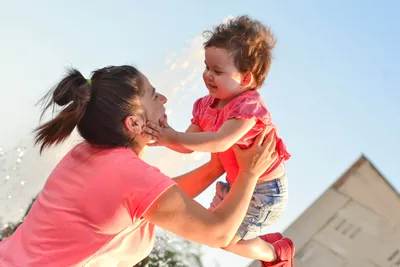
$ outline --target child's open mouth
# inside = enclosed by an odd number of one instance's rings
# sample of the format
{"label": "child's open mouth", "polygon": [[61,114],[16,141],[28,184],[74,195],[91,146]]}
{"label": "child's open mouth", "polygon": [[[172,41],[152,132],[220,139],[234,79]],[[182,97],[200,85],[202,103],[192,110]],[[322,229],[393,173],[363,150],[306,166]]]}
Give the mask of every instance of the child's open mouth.
{"label": "child's open mouth", "polygon": [[207,84],[208,87],[212,89],[217,89],[217,87],[209,84]]}

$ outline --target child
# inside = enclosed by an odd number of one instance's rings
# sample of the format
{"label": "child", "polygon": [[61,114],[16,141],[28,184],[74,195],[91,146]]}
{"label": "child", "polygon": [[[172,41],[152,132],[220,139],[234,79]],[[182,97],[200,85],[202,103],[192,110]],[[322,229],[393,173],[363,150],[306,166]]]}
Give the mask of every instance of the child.
{"label": "child", "polygon": [[[215,208],[227,194],[238,173],[238,167],[234,153],[231,147],[236,144],[246,149],[265,126],[275,131],[275,127],[272,123],[270,114],[257,90],[262,86],[269,70],[272,59],[272,50],[276,42],[271,32],[262,23],[247,16],[241,16],[219,25],[214,30],[208,32],[208,40],[204,43],[205,53],[205,70],[203,74],[204,82],[209,92],[207,96],[200,98],[194,103],[192,123],[185,133],[177,132],[167,125],[162,128],[155,124],[149,122],[144,132],[153,137],[154,145],[162,145],[181,153],[190,153],[194,151],[217,153],[226,172],[226,183],[218,182],[216,188],[216,192],[210,208]],[[287,180],[283,163],[291,157],[282,140],[276,136],[278,157],[275,163],[260,178],[247,214],[234,239],[229,246],[224,249],[242,256],[262,261],[263,266],[279,266],[293,266],[294,245],[290,239],[285,238],[279,233],[269,234],[261,236],[267,226],[275,222],[281,215],[286,207],[288,195],[287,186]]]}

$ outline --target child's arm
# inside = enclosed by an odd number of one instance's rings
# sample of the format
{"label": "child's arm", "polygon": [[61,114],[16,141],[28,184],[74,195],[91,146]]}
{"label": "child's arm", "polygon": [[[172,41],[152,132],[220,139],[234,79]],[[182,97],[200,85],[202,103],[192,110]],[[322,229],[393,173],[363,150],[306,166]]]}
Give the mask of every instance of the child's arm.
{"label": "child's arm", "polygon": [[251,119],[229,119],[223,124],[217,132],[188,132],[184,133],[176,131],[170,127],[164,128],[159,127],[152,124],[148,124],[145,130],[146,134],[150,135],[155,141],[155,145],[161,145],[169,147],[174,150],[179,148],[183,150],[182,146],[188,150],[213,153],[226,151],[250,130],[256,123],[256,118]]}
{"label": "child's arm", "polygon": [[182,145],[187,148],[195,151],[204,152],[209,152],[213,153],[226,151],[228,149],[237,142],[256,124],[256,119],[229,119],[223,124],[217,132],[207,132],[185,133],[177,132],[176,142]]}
{"label": "child's arm", "polygon": [[[194,151],[185,147],[180,144],[176,143],[178,144],[172,144],[165,146],[168,147],[170,149],[180,153],[186,154],[190,154]],[[201,132],[201,128],[197,125],[193,124],[191,124],[186,131],[186,133],[196,133]]]}

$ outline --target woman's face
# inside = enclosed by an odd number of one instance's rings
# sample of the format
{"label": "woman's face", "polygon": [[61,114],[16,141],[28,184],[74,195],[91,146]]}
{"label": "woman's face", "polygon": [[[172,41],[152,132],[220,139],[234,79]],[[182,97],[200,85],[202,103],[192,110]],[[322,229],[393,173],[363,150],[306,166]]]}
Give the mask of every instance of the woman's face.
{"label": "woman's face", "polygon": [[142,85],[143,94],[138,98],[140,105],[138,114],[129,116],[125,119],[124,124],[126,130],[129,136],[133,139],[132,148],[140,157],[144,154],[148,143],[152,139],[147,136],[142,135],[144,127],[148,121],[159,124],[160,120],[164,120],[166,116],[164,104],[167,102],[167,98],[163,95],[156,92],[155,88],[151,85],[146,76],[142,74],[142,81],[141,85]]}
{"label": "woman's face", "polygon": [[142,76],[144,94],[139,98],[141,104],[144,112],[144,116],[146,120],[151,121],[158,124],[160,120],[165,118],[165,109],[164,105],[167,101],[167,98],[163,95],[157,92],[155,88],[151,85],[149,81],[145,75]]}

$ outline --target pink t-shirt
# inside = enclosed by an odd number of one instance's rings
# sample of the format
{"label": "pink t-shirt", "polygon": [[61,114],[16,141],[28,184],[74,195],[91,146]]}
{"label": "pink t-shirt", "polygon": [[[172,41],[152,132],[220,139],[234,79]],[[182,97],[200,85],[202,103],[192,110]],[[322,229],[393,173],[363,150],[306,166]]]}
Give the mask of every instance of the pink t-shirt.
{"label": "pink t-shirt", "polygon": [[[216,132],[227,120],[235,118],[240,119],[245,119],[256,118],[257,122],[254,127],[237,142],[242,148],[247,148],[253,143],[256,137],[263,129],[267,125],[276,128],[272,123],[271,116],[257,90],[248,90],[235,98],[224,107],[220,109],[213,108],[211,107],[215,100],[214,98],[208,95],[199,99],[194,103],[192,123],[197,125],[205,132]],[[237,176],[238,172],[238,165],[233,151],[231,148],[224,152],[218,153],[222,164],[227,174],[226,178],[228,182],[233,183]],[[288,160],[290,156],[283,141],[277,136],[277,149],[279,157],[262,176],[265,176],[275,170],[284,160]]]}
{"label": "pink t-shirt", "polygon": [[176,184],[174,181],[140,159],[132,150],[124,148],[106,149],[95,148],[86,143],[82,143],[73,148],[54,169],[22,225],[16,231],[13,235],[0,243],[0,267],[88,266],[131,267],[147,256],[152,249],[155,235],[154,226],[142,217],[144,213],[155,200],[167,189]]}

